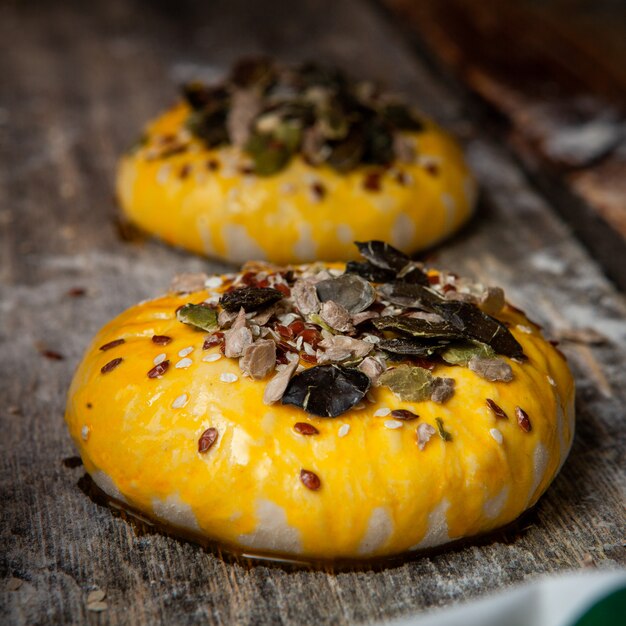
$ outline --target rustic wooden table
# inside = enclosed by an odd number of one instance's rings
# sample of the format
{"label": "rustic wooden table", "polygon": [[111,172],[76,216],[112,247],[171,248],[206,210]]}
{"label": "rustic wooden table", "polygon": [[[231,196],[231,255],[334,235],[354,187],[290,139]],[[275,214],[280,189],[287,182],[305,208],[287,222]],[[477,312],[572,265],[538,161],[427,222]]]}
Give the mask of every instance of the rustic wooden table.
{"label": "rustic wooden table", "polygon": [[[603,240],[586,238],[584,247],[562,216],[562,189],[570,193],[568,176],[548,174],[550,185],[539,184],[527,165],[541,172],[541,158],[524,159],[476,100],[474,91],[431,62],[439,44],[421,47],[420,20],[402,13],[408,3],[388,1],[385,9],[367,0],[328,0],[245,2],[238,0],[175,4],[113,0],[87,3],[4,2],[0,8],[0,416],[2,422],[0,496],[0,624],[342,624],[374,621],[481,595],[544,573],[587,567],[612,568],[626,563],[623,528],[626,373],[625,301],[588,250],[604,249]],[[433,257],[436,262],[505,287],[509,297],[559,337],[577,378],[577,435],[571,456],[557,480],[517,531],[376,571],[301,571],[226,561],[197,547],[132,525],[89,499],[77,485],[84,471],[70,460],[75,454],[63,422],[65,394],[73,371],[90,337],[104,322],[128,306],[163,289],[176,271],[217,270],[220,266],[149,241],[123,242],[114,228],[113,178],[117,156],[136,136],[142,123],[176,98],[176,84],[191,77],[216,78],[239,54],[269,52],[290,61],[311,58],[339,64],[357,75],[373,77],[409,94],[421,107],[461,137],[483,190],[480,212],[473,224]],[[96,588],[106,591],[106,611],[87,611],[87,593]],[[624,242],[612,239],[610,274],[618,281]],[[577,199],[593,211],[593,198]],[[389,8],[403,16],[401,29]]]}

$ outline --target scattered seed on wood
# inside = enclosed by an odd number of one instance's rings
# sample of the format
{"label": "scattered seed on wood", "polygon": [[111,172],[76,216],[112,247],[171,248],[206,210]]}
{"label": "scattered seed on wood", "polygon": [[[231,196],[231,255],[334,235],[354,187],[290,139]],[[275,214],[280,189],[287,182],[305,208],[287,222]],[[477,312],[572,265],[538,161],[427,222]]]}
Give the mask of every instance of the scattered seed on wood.
{"label": "scattered seed on wood", "polygon": [[170,360],[165,360],[158,364],[150,370],[148,371],[147,376],[150,378],[158,378],[162,376],[168,369],[170,365]]}
{"label": "scattered seed on wood", "polygon": [[314,472],[304,469],[300,470],[300,479],[303,485],[310,490],[317,491],[321,486],[321,481],[319,477]]}
{"label": "scattered seed on wood", "polygon": [[100,346],[99,350],[104,351],[106,351],[123,344],[125,343],[125,339],[121,338],[109,342],[101,346]]}
{"label": "scattered seed on wood", "polygon": [[106,602],[102,601],[97,601],[99,602],[94,602],[88,603],[86,607],[88,611],[95,612],[102,612],[107,610],[108,606]]}
{"label": "scattered seed on wood", "polygon": [[509,419],[506,413],[496,402],[491,399],[487,398],[486,401],[487,406],[491,409],[496,418],[501,419]]}
{"label": "scattered seed on wood", "polygon": [[104,365],[101,369],[101,373],[104,374],[108,373],[115,369],[123,360],[123,358],[119,357],[110,361]]}
{"label": "scattered seed on wood", "polygon": [[47,349],[44,349],[40,350],[41,355],[48,359],[53,360],[58,360],[56,361],[64,360],[65,356],[60,353],[56,351]]}
{"label": "scattered seed on wood", "polygon": [[169,344],[172,340],[172,338],[168,336],[162,335],[154,335],[151,339],[152,342],[158,345],[165,345]]}
{"label": "scattered seed on wood", "polygon": [[85,295],[87,290],[81,287],[75,287],[73,288],[72,288],[67,291],[67,295],[71,297],[81,297]]}
{"label": "scattered seed on wood", "polygon": [[217,440],[218,436],[218,431],[216,428],[210,427],[202,433],[198,441],[198,453],[205,453],[214,445]]}
{"label": "scattered seed on wood", "polygon": [[311,424],[304,422],[297,422],[293,427],[295,431],[302,435],[314,435],[319,434],[319,430]]}
{"label": "scattered seed on wood", "polygon": [[89,592],[87,596],[87,602],[90,603],[103,601],[106,596],[106,592],[100,589],[96,589]]}
{"label": "scattered seed on wood", "polygon": [[518,406],[515,407],[515,412],[517,419],[518,424],[524,432],[529,432],[533,429],[528,415],[523,409]]}

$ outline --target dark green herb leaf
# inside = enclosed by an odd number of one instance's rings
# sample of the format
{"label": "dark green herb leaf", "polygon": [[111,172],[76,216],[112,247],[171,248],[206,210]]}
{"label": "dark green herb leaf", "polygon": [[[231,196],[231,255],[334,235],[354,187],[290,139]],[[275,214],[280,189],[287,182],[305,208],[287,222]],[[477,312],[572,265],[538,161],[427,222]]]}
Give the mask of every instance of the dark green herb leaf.
{"label": "dark green herb leaf", "polygon": [[203,140],[209,149],[229,142],[229,137],[227,127],[227,108],[222,108],[209,113],[202,111],[193,111],[188,117],[186,121],[186,127],[193,135]]}
{"label": "dark green herb leaf", "polygon": [[350,261],[346,264],[345,274],[355,274],[369,281],[379,283],[387,283],[393,281],[395,278],[395,272],[391,270],[386,270],[378,267],[367,261],[362,262]]}
{"label": "dark green herb leaf", "polygon": [[425,357],[430,356],[448,345],[447,340],[442,340],[432,343],[419,342],[414,339],[406,338],[397,338],[393,339],[383,340],[376,344],[376,348],[388,352],[395,354],[416,356]]}
{"label": "dark green herb leaf", "polygon": [[358,313],[363,311],[373,304],[376,298],[375,291],[369,282],[359,276],[351,274],[344,274],[336,278],[328,279],[317,283],[316,288],[318,297],[321,302],[332,301],[342,306],[352,314]]}
{"label": "dark green herb leaf", "polygon": [[432,289],[420,284],[402,283],[397,282],[392,285],[385,285],[379,289],[384,297],[392,303],[408,308],[415,308],[431,312],[435,312],[435,306],[440,302],[445,302],[444,298]]}
{"label": "dark green herb leaf", "polygon": [[282,398],[282,403],[299,407],[308,412],[323,417],[335,417],[347,411],[360,402],[370,387],[370,380],[364,373],[356,369],[335,365],[322,365],[309,368],[294,376],[290,381]]}
{"label": "dark green herb leaf", "polygon": [[440,353],[440,355],[444,361],[450,364],[457,365],[466,366],[473,357],[486,358],[494,358],[496,355],[493,349],[487,344],[479,342],[468,342],[470,341],[451,345],[445,350]]}
{"label": "dark green herb leaf", "polygon": [[338,142],[328,142],[326,145],[329,151],[326,162],[332,168],[340,172],[347,172],[358,166],[362,160],[365,148],[363,133],[356,127],[352,127],[345,139]]}
{"label": "dark green herb leaf", "polygon": [[416,284],[426,286],[430,284],[427,274],[418,266],[412,264],[399,273],[396,279],[397,283]]}
{"label": "dark green herb leaf", "polygon": [[435,420],[437,424],[439,434],[442,440],[447,441],[452,441],[453,439],[451,434],[444,429],[443,421],[442,418],[438,417]]}
{"label": "dark green herb leaf", "polygon": [[380,112],[384,119],[398,130],[418,132],[423,130],[423,123],[410,107],[401,103],[392,103],[383,107]]}
{"label": "dark green herb leaf", "polygon": [[438,302],[434,307],[436,312],[440,315],[450,324],[466,335],[489,345],[499,354],[518,359],[525,358],[522,348],[504,324],[483,312],[473,304],[457,301]]}
{"label": "dark green herb leaf", "polygon": [[374,118],[364,125],[364,151],[362,161],[363,163],[384,165],[392,162],[395,156],[393,144],[393,134],[391,129],[388,124],[380,120]]}
{"label": "dark green herb leaf", "polygon": [[211,332],[218,328],[217,313],[214,309],[204,305],[188,303],[179,309],[176,314],[178,321],[203,330]]}
{"label": "dark green herb leaf", "polygon": [[225,310],[232,313],[237,313],[242,307],[246,312],[258,310],[275,303],[282,299],[284,295],[281,291],[271,288],[246,287],[225,293],[220,299],[220,303]]}
{"label": "dark green herb leaf", "polygon": [[416,402],[422,401],[430,399],[433,376],[428,370],[418,367],[406,365],[401,365],[395,368],[389,369],[380,376],[378,382],[382,385],[389,387],[393,393],[397,395],[401,400]]}
{"label": "dark green herb leaf", "polygon": [[285,122],[277,126],[272,133],[253,132],[245,145],[245,149],[253,159],[255,172],[261,176],[270,176],[285,168],[299,147],[302,135],[302,130],[299,125],[294,123]]}
{"label": "dark green herb leaf", "polygon": [[374,326],[379,330],[394,330],[410,336],[430,339],[445,338],[449,340],[462,338],[463,336],[458,330],[451,325],[445,322],[433,322],[426,319],[414,318],[398,316],[385,316],[373,320]]}
{"label": "dark green herb leaf", "polygon": [[410,262],[410,258],[401,251],[382,241],[375,240],[364,242],[355,242],[356,245],[361,255],[374,265],[383,269],[399,272]]}

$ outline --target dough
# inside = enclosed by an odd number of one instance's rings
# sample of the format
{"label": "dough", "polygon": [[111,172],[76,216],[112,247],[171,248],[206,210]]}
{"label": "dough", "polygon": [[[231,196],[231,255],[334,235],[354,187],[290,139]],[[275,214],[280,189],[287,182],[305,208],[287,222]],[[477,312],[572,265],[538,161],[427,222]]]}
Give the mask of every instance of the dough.
{"label": "dough", "polygon": [[107,495],[186,534],[221,543],[231,550],[312,559],[356,559],[386,556],[440,545],[504,526],[534,504],[551,483],[568,453],[574,433],[574,385],[565,359],[522,312],[504,303],[502,290],[487,288],[444,271],[427,270],[379,241],[359,245],[367,260],[357,264],[315,264],[287,268],[249,262],[240,273],[221,276],[186,276],[175,282],[173,292],[130,308],[103,328],[88,349],[69,390],[66,419],[87,470]]}
{"label": "dough", "polygon": [[435,244],[459,229],[471,216],[477,191],[458,144],[434,123],[410,109],[403,102],[377,92],[365,83],[349,83],[344,76],[327,70],[283,69],[269,64],[274,83],[244,81],[237,66],[222,87],[186,86],[186,98],[150,124],[138,145],[121,159],[116,187],[123,211],[133,223],[171,244],[199,253],[233,262],[261,259],[280,264],[326,260],[331,261],[355,259],[353,240],[384,239],[411,253]]}

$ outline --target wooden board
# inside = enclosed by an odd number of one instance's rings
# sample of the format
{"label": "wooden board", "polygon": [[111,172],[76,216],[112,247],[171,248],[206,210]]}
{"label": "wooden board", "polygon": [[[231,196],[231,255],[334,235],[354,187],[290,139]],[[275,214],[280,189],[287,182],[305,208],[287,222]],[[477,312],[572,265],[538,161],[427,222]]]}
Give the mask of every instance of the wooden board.
{"label": "wooden board", "polygon": [[[178,3],[175,9],[162,4],[111,0],[88,3],[7,2],[0,6],[0,402],[2,430],[0,462],[0,624],[23,624],[343,624],[374,621],[485,594],[540,574],[593,565],[604,569],[626,564],[622,518],[626,338],[624,301],[543,196],[533,189],[510,155],[466,116],[466,106],[366,0],[307,0],[295,12],[290,1]],[[75,454],[62,419],[67,387],[88,340],[103,323],[136,301],[162,291],[173,273],[221,267],[150,241],[132,244],[120,240],[113,225],[112,183],[117,155],[134,140],[142,123],[175,98],[177,83],[193,76],[214,77],[241,53],[268,52],[290,61],[310,57],[337,63],[357,74],[381,80],[405,92],[448,127],[462,135],[484,192],[478,218],[455,240],[435,254],[434,261],[484,280],[504,285],[512,302],[526,309],[553,334],[590,326],[607,338],[602,344],[564,343],[578,382],[578,432],[571,456],[557,480],[518,531],[377,571],[295,571],[227,562],[195,546],[138,529],[86,497],[77,484],[84,471],[62,462]],[[87,593],[95,588],[106,590],[107,609],[99,614],[87,610]],[[63,360],[45,358],[41,350],[57,351]],[[84,296],[67,295],[76,287],[87,290]]]}
{"label": "wooden board", "polygon": [[419,35],[418,44],[424,46],[443,71],[452,75],[475,99],[487,129],[509,147],[533,181],[551,198],[552,204],[601,263],[610,277],[625,290],[626,283],[626,5],[606,0],[550,0],[538,3],[532,1],[474,0],[384,0],[399,24]]}

